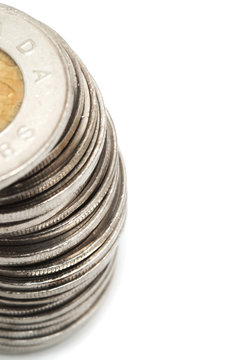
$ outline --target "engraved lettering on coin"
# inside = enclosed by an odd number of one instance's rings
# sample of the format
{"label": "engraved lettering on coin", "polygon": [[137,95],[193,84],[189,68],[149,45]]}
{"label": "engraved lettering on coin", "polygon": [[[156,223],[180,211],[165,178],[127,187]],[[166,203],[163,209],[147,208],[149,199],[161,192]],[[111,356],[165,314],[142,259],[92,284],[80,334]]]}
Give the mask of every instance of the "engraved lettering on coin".
{"label": "engraved lettering on coin", "polygon": [[18,132],[19,137],[23,140],[28,141],[34,139],[34,130],[25,126],[19,128],[17,134]]}
{"label": "engraved lettering on coin", "polygon": [[24,94],[24,85],[21,71],[14,61],[4,52],[0,49],[0,132],[6,128],[14,119],[22,103]]}
{"label": "engraved lettering on coin", "polygon": [[36,80],[35,78],[35,83],[37,83],[46,78],[50,76],[51,74],[50,72],[44,71],[36,70],[32,72],[35,74]]}
{"label": "engraved lettering on coin", "polygon": [[23,54],[25,54],[29,53],[34,49],[36,45],[34,41],[31,39],[29,39],[25,41],[24,42],[17,46],[17,50]]}
{"label": "engraved lettering on coin", "polygon": [[15,152],[8,143],[2,143],[4,144],[0,144],[0,156],[1,154],[4,158],[8,158],[13,155],[14,155]]}

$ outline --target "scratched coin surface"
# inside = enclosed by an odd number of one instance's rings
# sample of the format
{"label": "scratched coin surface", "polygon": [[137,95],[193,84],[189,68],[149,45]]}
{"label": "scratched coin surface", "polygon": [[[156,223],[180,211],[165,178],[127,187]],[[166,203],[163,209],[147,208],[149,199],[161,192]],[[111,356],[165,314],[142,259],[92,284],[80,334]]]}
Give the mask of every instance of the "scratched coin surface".
{"label": "scratched coin surface", "polygon": [[0,132],[4,129],[11,123],[18,111],[22,103],[24,94],[24,84],[22,74],[19,68],[12,58],[0,49]]}
{"label": "scratched coin surface", "polygon": [[109,113],[105,107],[102,96],[94,80],[83,63],[64,40],[50,28],[18,10],[0,4],[0,193],[0,352],[17,354],[35,351],[56,344],[71,334],[75,328],[86,321],[96,310],[110,283],[115,269],[119,239],[126,217],[127,196],[125,167],[118,146],[115,128]]}

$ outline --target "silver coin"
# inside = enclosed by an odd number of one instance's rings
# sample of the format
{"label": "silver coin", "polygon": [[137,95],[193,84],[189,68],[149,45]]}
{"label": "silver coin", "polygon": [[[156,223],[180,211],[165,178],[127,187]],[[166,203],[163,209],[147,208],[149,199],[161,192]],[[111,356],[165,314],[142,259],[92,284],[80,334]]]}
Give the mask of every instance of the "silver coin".
{"label": "silver coin", "polygon": [[0,169],[0,189],[5,187],[27,173],[43,159],[46,153],[50,151],[55,145],[64,131],[67,121],[72,110],[73,102],[73,94],[69,71],[63,62],[64,57],[60,55],[59,50],[44,34],[40,29],[34,26],[29,17],[21,16],[16,12],[7,6],[0,4],[1,42],[1,49],[7,53],[17,64],[20,68],[23,74],[24,82],[24,99],[21,107],[12,124],[0,133],[0,156],[2,165]]}

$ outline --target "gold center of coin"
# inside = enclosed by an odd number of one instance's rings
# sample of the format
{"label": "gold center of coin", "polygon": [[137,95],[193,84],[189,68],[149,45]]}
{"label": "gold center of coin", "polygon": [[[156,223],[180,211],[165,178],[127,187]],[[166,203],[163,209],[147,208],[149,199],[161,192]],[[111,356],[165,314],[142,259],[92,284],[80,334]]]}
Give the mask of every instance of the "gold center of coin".
{"label": "gold center of coin", "polygon": [[19,68],[13,60],[4,52],[0,48],[0,132],[8,126],[12,122],[16,115],[22,103],[24,94],[24,84],[22,74]]}

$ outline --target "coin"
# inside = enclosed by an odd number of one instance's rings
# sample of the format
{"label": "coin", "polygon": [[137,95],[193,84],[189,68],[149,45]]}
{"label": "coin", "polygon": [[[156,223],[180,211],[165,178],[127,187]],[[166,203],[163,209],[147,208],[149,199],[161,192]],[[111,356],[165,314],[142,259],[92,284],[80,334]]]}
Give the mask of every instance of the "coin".
{"label": "coin", "polygon": [[0,158],[3,165],[0,169],[0,189],[5,187],[17,180],[28,172],[44,158],[46,152],[48,152],[55,146],[66,126],[69,115],[72,111],[73,101],[72,85],[70,85],[70,76],[63,55],[61,56],[53,41],[46,37],[44,33],[31,22],[29,17],[20,16],[15,13],[8,7],[4,5],[0,5],[1,41],[1,50],[13,59],[22,72],[24,83],[25,92],[21,107],[10,126],[0,133]]}

